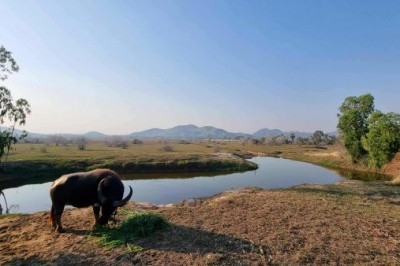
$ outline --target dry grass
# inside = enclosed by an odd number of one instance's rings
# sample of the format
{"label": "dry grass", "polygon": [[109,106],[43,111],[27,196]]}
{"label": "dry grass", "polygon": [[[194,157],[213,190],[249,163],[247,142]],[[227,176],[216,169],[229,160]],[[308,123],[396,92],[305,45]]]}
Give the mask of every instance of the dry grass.
{"label": "dry grass", "polygon": [[11,217],[0,220],[0,238],[7,241],[0,241],[0,264],[13,265],[27,265],[31,264],[62,265],[94,264],[99,265],[255,265],[301,265],[305,264],[330,265],[400,265],[400,195],[396,186],[379,183],[367,183],[350,181],[334,185],[305,186],[273,191],[250,188],[225,192],[210,198],[184,202],[173,206],[161,207],[129,203],[117,218],[120,224],[125,224],[127,212],[133,211],[147,211],[165,217],[171,225],[168,229],[160,231],[149,237],[134,240],[124,245],[109,250],[95,244],[92,237],[88,237],[92,231],[93,215],[91,209],[67,209],[63,219],[67,232],[63,234],[51,233],[47,220],[48,215],[43,212],[30,215]]}
{"label": "dry grass", "polygon": [[[50,144],[46,145],[42,144],[16,144],[15,150],[11,151],[8,161],[13,162],[19,161],[40,160],[51,160],[75,158],[78,159],[91,159],[118,158],[122,159],[151,158],[158,157],[162,158],[169,157],[185,157],[189,155],[209,155],[215,153],[216,148],[220,152],[236,153],[242,155],[250,154],[257,155],[269,155],[298,156],[302,155],[306,158],[313,157],[315,153],[329,153],[337,151],[337,146],[329,146],[322,150],[313,146],[283,145],[276,146],[266,145],[256,145],[249,142],[227,141],[194,141],[187,143],[183,143],[179,141],[146,141],[141,144],[130,144],[126,150],[119,147],[110,147],[105,143],[99,142],[87,144],[85,150],[78,150],[77,145],[60,145]],[[172,148],[165,151],[164,146],[168,146]]]}
{"label": "dry grass", "polygon": [[237,239],[249,240],[256,246],[261,247],[269,252],[269,263],[279,265],[320,264],[355,264],[364,265],[368,264],[395,265],[400,263],[400,209],[398,203],[400,196],[395,193],[396,188],[390,187],[393,193],[394,198],[381,195],[380,197],[366,196],[373,190],[382,191],[372,185],[367,188],[360,182],[351,182],[342,184],[327,186],[312,186],[276,191],[268,191],[255,189],[227,192],[210,200],[200,201],[192,206],[182,205],[167,209],[160,210],[170,221],[180,225]]}

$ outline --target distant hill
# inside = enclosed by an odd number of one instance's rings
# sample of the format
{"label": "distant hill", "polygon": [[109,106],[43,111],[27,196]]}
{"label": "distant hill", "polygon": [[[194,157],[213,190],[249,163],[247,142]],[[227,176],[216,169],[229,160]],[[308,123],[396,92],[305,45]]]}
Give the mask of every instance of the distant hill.
{"label": "distant hill", "polygon": [[83,133],[83,137],[85,137],[89,139],[93,139],[100,140],[105,139],[110,136],[107,135],[96,131],[91,131],[89,132],[88,132],[84,134]]}
{"label": "distant hill", "polygon": [[263,128],[252,134],[253,137],[257,138],[268,137],[277,136],[285,133],[278,129],[273,129]]}
{"label": "distant hill", "polygon": [[[281,135],[290,136],[290,134],[294,133],[296,137],[301,137],[305,138],[313,135],[313,132],[309,132],[291,131],[285,132],[279,129],[272,129],[264,128],[259,130],[252,134],[230,132],[223,129],[210,126],[199,127],[195,125],[189,124],[187,125],[181,125],[167,129],[154,128],[138,132],[134,132],[127,135],[117,135],[122,138],[153,139],[222,139],[226,138],[230,139],[239,138],[257,138],[277,136]],[[91,131],[83,134],[46,134],[28,133],[28,139],[32,141],[56,138],[63,138],[68,140],[75,139],[79,137],[83,137],[90,140],[104,140],[108,138],[114,137],[114,135],[108,135],[95,131]],[[326,133],[332,136],[338,136],[338,131]],[[20,135],[22,131],[17,129],[15,130],[16,135]]]}
{"label": "distant hill", "polygon": [[244,137],[252,136],[244,133],[234,133],[221,129],[210,126],[199,127],[194,125],[188,124],[190,125],[182,125],[178,126],[168,129],[163,129],[155,128],[139,132],[132,133],[127,136],[134,138],[138,138],[151,139],[149,138],[158,139],[206,139],[211,138],[215,139],[232,138],[243,136]]}

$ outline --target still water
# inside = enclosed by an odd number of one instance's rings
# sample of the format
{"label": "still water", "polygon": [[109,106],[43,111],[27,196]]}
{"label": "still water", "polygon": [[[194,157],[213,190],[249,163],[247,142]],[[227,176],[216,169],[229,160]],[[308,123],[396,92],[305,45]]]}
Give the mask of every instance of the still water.
{"label": "still water", "polygon": [[[246,187],[273,188],[283,188],[305,183],[316,183],[321,184],[334,183],[339,181],[343,178],[338,174],[332,171],[308,163],[298,162],[279,158],[261,157],[257,157],[249,160],[259,165],[258,170],[239,173],[225,174],[217,173],[213,175],[203,173],[199,173],[194,175],[184,174],[152,174],[130,175],[123,176],[125,186],[131,185],[133,189],[133,196],[131,200],[136,201],[143,201],[158,204],[176,203],[186,199],[210,196],[227,190]],[[10,213],[31,213],[39,211],[50,210],[51,204],[49,193],[49,188],[53,182],[48,182],[41,184],[32,184],[3,190],[7,200]],[[0,204],[4,205],[4,199],[0,198]],[[125,189],[125,196],[129,190]]]}

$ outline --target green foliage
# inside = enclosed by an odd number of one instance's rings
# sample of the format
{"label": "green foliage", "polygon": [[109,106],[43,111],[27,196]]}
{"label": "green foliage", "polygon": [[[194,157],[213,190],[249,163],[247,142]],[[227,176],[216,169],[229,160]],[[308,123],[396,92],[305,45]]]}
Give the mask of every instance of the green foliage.
{"label": "green foliage", "polygon": [[365,94],[358,97],[348,97],[338,110],[342,113],[338,114],[339,120],[338,127],[343,138],[345,146],[351,156],[354,163],[364,158],[368,159],[370,167],[381,168],[393,158],[400,148],[400,114],[390,113],[385,114],[380,111],[375,111],[374,106],[374,97],[369,94]]}
{"label": "green foliage", "polygon": [[385,114],[379,111],[375,111],[368,120],[369,126],[369,130],[367,134],[363,137],[362,141],[365,147],[369,153],[369,160],[370,166],[380,168],[391,160],[395,155],[400,148],[400,114],[390,113]]}
{"label": "green foliage", "polygon": [[13,136],[12,132],[11,132],[8,130],[3,130],[5,131],[0,131],[0,163],[1,161],[1,160],[4,156],[10,150],[12,145],[16,143],[17,143],[17,138]]}
{"label": "green foliage", "polygon": [[[7,120],[9,126],[4,129],[0,129],[0,163],[5,155],[5,160],[7,160],[8,154],[12,146],[17,143],[18,139],[14,134],[16,124],[23,125],[26,123],[26,117],[31,111],[29,103],[24,99],[18,99],[14,104],[10,91],[4,87],[0,87],[0,124],[4,124]],[[19,137],[19,139],[24,139],[28,134],[24,131]]]}
{"label": "green foliage", "polygon": [[[7,160],[8,154],[12,146],[17,143],[18,139],[14,134],[15,128],[17,124],[21,126],[25,124],[27,115],[31,112],[30,106],[27,100],[23,99],[18,99],[14,104],[10,91],[4,87],[0,87],[0,125],[8,122],[8,126],[4,129],[0,129],[0,163],[5,155],[5,160]],[[19,137],[19,139],[24,139],[28,134],[24,131]]]}
{"label": "green foliage", "polygon": [[338,115],[339,120],[338,127],[343,138],[344,144],[350,155],[354,163],[358,161],[364,157],[367,153],[362,144],[362,137],[366,135],[369,130],[368,123],[368,119],[370,115],[374,112],[374,97],[370,94],[365,94],[358,97],[355,96],[347,97],[344,102],[339,109],[340,113]]}
{"label": "green foliage", "polygon": [[11,52],[7,50],[6,50],[4,46],[0,46],[0,80],[4,81],[4,80],[8,78],[8,74],[12,74],[12,72],[18,72],[19,68],[15,60],[11,55]]}
{"label": "green foliage", "polygon": [[[17,139],[14,135],[15,127],[17,125],[24,125],[26,122],[26,116],[31,113],[29,102],[24,99],[19,99],[14,103],[11,93],[6,87],[0,86],[0,126],[8,122],[9,124],[6,129],[0,129],[0,164],[5,156],[5,160],[6,162],[11,146],[17,143]],[[0,46],[0,80],[4,81],[8,76],[14,72],[18,72],[19,67],[9,51],[4,48],[4,46]],[[26,138],[27,134],[24,130],[19,139]]]}
{"label": "green foliage", "polygon": [[163,217],[159,215],[145,212],[146,213],[139,213],[131,212],[131,217],[130,217],[118,227],[98,227],[94,229],[91,235],[98,238],[98,244],[110,248],[114,248],[123,245],[127,246],[128,251],[139,251],[140,247],[133,245],[134,241],[144,237],[147,237],[152,235],[156,232],[164,229],[170,226],[169,225],[168,221]]}

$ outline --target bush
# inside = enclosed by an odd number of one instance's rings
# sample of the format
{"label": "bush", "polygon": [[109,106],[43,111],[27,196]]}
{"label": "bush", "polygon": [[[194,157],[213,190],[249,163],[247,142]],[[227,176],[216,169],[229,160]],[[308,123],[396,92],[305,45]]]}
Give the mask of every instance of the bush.
{"label": "bush", "polygon": [[169,152],[173,152],[174,150],[172,146],[167,144],[165,144],[165,145],[161,147],[161,151]]}
{"label": "bush", "polygon": [[140,140],[135,138],[132,142],[132,144],[143,144],[143,141]]}

